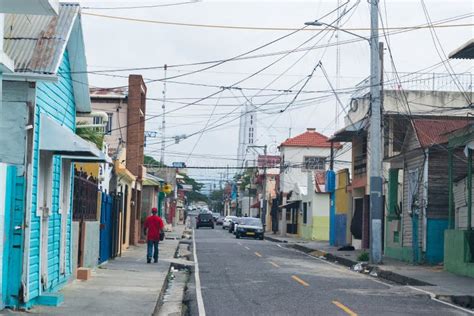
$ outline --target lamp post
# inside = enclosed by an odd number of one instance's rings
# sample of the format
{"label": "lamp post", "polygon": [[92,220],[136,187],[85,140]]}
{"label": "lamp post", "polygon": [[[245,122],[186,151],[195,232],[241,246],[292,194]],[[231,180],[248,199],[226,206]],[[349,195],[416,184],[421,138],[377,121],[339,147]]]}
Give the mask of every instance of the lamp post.
{"label": "lamp post", "polygon": [[371,34],[370,39],[332,25],[324,23],[320,21],[306,22],[305,25],[316,26],[326,26],[368,41],[370,46],[370,68],[371,72],[370,79],[370,102],[371,106],[369,136],[370,134],[370,143],[371,152],[369,161],[370,165],[370,219],[371,223],[370,246],[370,261],[377,264],[382,262],[382,218],[383,212],[382,205],[382,192],[383,184],[381,171],[382,169],[382,142],[381,135],[382,131],[381,118],[381,95],[380,91],[381,87],[380,60],[378,26],[378,0],[370,0],[371,12]]}

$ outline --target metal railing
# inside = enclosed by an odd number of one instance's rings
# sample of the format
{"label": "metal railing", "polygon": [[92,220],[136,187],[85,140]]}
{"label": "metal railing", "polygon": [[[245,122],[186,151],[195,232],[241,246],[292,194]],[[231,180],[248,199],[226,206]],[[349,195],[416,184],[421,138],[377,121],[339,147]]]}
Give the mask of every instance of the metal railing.
{"label": "metal railing", "polygon": [[98,220],[98,216],[97,212],[98,208],[98,184],[92,179],[88,179],[80,172],[76,172],[74,179],[73,209],[73,220],[79,221],[82,220],[89,221],[93,221]]}
{"label": "metal railing", "polygon": [[[384,90],[436,91],[449,92],[473,93],[473,73],[460,73],[456,74],[442,73],[418,73],[400,72],[396,73],[392,72],[386,72],[384,75]],[[355,85],[355,91],[350,98],[361,98],[370,92],[370,76]]]}

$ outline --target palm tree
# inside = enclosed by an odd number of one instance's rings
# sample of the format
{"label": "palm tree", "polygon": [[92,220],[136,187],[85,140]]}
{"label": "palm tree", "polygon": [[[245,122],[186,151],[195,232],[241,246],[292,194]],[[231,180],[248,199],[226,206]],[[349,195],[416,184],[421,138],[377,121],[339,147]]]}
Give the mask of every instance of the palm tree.
{"label": "palm tree", "polygon": [[[99,129],[91,127],[82,127],[76,129],[76,134],[82,138],[93,143],[97,146],[99,150],[102,150],[104,138],[104,134]],[[77,122],[77,125],[83,125],[88,124],[85,122]]]}

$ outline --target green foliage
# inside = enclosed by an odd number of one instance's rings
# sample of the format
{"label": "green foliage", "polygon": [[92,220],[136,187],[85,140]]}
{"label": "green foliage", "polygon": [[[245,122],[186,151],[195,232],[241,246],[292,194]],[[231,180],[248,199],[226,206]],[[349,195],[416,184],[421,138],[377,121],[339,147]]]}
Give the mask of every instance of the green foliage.
{"label": "green foliage", "polygon": [[255,171],[256,170],[252,168],[248,168],[242,173],[237,174],[234,176],[234,180],[237,181],[241,180],[240,189],[241,191],[245,190],[248,185],[249,187],[252,178],[253,178]]}
{"label": "green foliage", "polygon": [[[104,136],[102,132],[95,128],[91,127],[85,127],[83,128],[77,128],[76,130],[76,134],[80,137],[95,144],[99,150],[102,150],[104,140]],[[87,123],[85,122],[78,122],[77,125],[84,125]]]}
{"label": "green foliage", "polygon": [[152,157],[147,155],[144,155],[144,165],[149,168],[152,167],[162,167],[165,165],[160,162],[156,160]]}
{"label": "green foliage", "polygon": [[187,195],[188,202],[198,202],[200,201],[208,203],[209,201],[208,197],[200,192],[204,185],[203,183],[198,182],[194,179],[190,177],[186,174],[181,174],[184,178],[183,180],[185,184],[193,186],[192,187],[192,191],[188,192],[186,192],[186,197]]}
{"label": "green foliage", "polygon": [[367,262],[369,261],[369,253],[364,251],[365,252],[360,253],[358,257],[357,258],[358,261]]}
{"label": "green foliage", "polygon": [[209,197],[209,204],[211,207],[219,212],[222,212],[224,208],[223,199],[224,194],[224,190],[222,189],[223,190],[218,190],[212,191]]}

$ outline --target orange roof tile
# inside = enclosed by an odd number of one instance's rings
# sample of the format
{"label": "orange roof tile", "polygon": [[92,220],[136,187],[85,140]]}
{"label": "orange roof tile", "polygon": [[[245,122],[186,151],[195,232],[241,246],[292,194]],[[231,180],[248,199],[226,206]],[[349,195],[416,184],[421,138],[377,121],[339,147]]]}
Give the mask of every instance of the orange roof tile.
{"label": "orange roof tile", "polygon": [[[306,132],[291,138],[289,138],[282,143],[281,146],[290,147],[322,147],[327,148],[331,147],[331,143],[328,141],[328,137],[322,134],[317,132],[314,128],[308,128]],[[334,143],[334,147],[336,148],[340,147],[340,143]]]}

